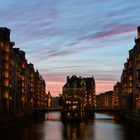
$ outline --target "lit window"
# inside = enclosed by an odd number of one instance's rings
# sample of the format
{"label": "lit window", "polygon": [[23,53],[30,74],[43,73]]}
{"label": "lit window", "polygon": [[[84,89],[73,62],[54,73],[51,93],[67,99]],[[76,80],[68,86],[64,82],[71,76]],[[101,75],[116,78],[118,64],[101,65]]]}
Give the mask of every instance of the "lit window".
{"label": "lit window", "polygon": [[140,81],[138,84],[138,87],[140,87]]}
{"label": "lit window", "polygon": [[129,86],[132,87],[132,83],[129,83]]}
{"label": "lit window", "polygon": [[24,85],[26,84],[22,83],[22,87],[26,86]]}
{"label": "lit window", "polygon": [[5,92],[4,94],[4,98],[8,98],[9,96],[8,92]]}
{"label": "lit window", "polygon": [[4,85],[7,86],[9,86],[9,82],[8,79],[5,79]]}
{"label": "lit window", "polygon": [[24,88],[22,88],[22,93],[24,93]]}
{"label": "lit window", "polygon": [[4,74],[4,75],[7,79],[9,77],[9,73],[6,71]]}
{"label": "lit window", "polygon": [[5,46],[5,52],[9,52],[9,46]]}
{"label": "lit window", "polygon": [[74,105],[75,104],[79,103],[77,101],[73,101]]}
{"label": "lit window", "polygon": [[5,63],[5,69],[9,69],[9,64],[7,63]]}
{"label": "lit window", "polygon": [[3,42],[0,42],[0,47],[4,48],[3,47]]}
{"label": "lit window", "polygon": [[129,93],[132,93],[132,89],[131,90],[130,88]]}
{"label": "lit window", "polygon": [[130,74],[129,79],[130,80],[132,80],[132,76]]}
{"label": "lit window", "polygon": [[8,54],[6,55],[5,56],[5,60],[7,60],[8,62],[9,58],[9,54]]}
{"label": "lit window", "polygon": [[25,80],[25,78],[26,77],[22,76],[22,80]]}
{"label": "lit window", "polygon": [[22,68],[25,68],[25,63],[22,63]]}
{"label": "lit window", "polygon": [[78,106],[73,106],[73,109],[76,109],[77,107]]}

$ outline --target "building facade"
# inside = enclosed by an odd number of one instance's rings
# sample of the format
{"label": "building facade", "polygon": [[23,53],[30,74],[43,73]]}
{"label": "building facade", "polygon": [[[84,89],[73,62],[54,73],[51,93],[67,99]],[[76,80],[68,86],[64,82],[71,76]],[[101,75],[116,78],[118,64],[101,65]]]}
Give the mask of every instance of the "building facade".
{"label": "building facade", "polygon": [[122,103],[123,102],[122,99],[122,91],[123,93],[122,83],[121,82],[117,82],[114,86],[113,90],[112,99],[112,108],[115,109],[121,109]]}
{"label": "building facade", "polygon": [[67,76],[67,81],[65,85],[63,86],[62,103],[62,114],[64,119],[71,119],[69,120],[76,119],[81,119],[87,116],[88,116],[89,113],[95,109],[95,81],[93,77],[84,78],[80,77],[78,77],[74,75],[74,76],[71,77]]}
{"label": "building facade", "polygon": [[121,81],[123,86],[123,90],[122,97],[124,100],[122,104],[122,108],[125,110],[131,111],[132,110],[140,110],[140,27],[138,27],[137,30],[138,34],[136,40],[135,38],[135,43],[134,47],[130,50],[129,51],[129,56],[126,63],[124,64],[124,68],[121,77]]}
{"label": "building facade", "polygon": [[33,64],[28,64],[25,56],[25,52],[21,50],[18,48],[13,48],[14,44],[15,43],[10,41],[10,29],[6,28],[7,27],[3,27],[1,28],[0,29],[0,116],[1,118],[5,116],[18,116],[22,115],[31,114],[36,109],[46,109],[46,101],[45,82],[41,76],[38,72],[39,71],[35,71]]}
{"label": "building facade", "polygon": [[47,98],[47,107],[48,109],[52,108],[52,97],[50,91],[48,91]]}
{"label": "building facade", "polygon": [[96,95],[96,109],[99,110],[106,110],[110,109],[111,111],[112,107],[112,101],[113,91],[108,91],[104,93],[100,93],[99,95]]}

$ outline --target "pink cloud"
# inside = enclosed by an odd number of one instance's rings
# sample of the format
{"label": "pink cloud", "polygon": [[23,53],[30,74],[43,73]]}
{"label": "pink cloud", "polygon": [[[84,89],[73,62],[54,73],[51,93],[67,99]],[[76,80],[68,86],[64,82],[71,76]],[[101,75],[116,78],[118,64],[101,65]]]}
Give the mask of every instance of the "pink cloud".
{"label": "pink cloud", "polygon": [[99,32],[98,32],[94,35],[88,38],[85,38],[84,41],[96,41],[94,40],[102,39],[114,36],[114,35],[118,35],[131,33],[135,31],[136,29],[136,27],[134,26],[122,25],[124,26],[118,25],[108,25],[108,26],[104,28],[106,29],[104,29]]}
{"label": "pink cloud", "polygon": [[[62,88],[66,82],[66,77],[61,74],[42,74],[43,77],[46,81],[46,90],[47,92],[50,91],[53,97],[54,96],[58,96],[61,92],[62,94]],[[115,79],[111,78],[110,79],[104,78],[103,79],[99,78],[100,79],[95,79],[96,85],[96,94],[98,94],[106,91],[113,90],[113,87],[117,81]]]}
{"label": "pink cloud", "polygon": [[62,94],[62,88],[65,83],[64,82],[60,82],[56,81],[57,82],[53,81],[55,82],[49,82],[49,80],[46,84],[46,89],[48,93],[49,90],[52,96],[58,96],[61,92]]}
{"label": "pink cloud", "polygon": [[113,90],[113,86],[115,85],[116,81],[114,80],[115,81],[111,80],[110,81],[108,80],[101,81],[99,80],[100,81],[96,80],[96,94],[98,94],[106,91]]}

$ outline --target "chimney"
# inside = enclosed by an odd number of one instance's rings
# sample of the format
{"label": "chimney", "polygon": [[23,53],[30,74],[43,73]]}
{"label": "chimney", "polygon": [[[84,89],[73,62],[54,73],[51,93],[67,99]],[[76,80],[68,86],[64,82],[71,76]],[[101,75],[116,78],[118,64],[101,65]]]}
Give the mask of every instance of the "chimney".
{"label": "chimney", "polygon": [[140,26],[138,26],[137,29],[137,39],[140,39]]}
{"label": "chimney", "polygon": [[67,76],[67,83],[69,80],[69,76]]}

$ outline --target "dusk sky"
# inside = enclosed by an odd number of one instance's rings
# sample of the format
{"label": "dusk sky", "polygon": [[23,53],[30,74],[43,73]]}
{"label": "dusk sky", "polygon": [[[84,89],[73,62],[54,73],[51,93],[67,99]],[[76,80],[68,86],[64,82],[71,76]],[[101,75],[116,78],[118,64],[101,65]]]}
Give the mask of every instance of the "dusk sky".
{"label": "dusk sky", "polygon": [[47,92],[49,90],[54,97],[62,93],[62,87],[66,81],[66,75],[89,76],[87,77],[94,75],[96,83],[96,92],[98,93],[113,89],[115,83],[120,80],[120,76],[128,55],[128,51],[134,46],[134,39],[137,35],[136,29],[140,24],[140,0],[0,0],[0,27],[7,27],[11,29],[11,41],[15,41],[15,46],[26,52],[26,57],[29,63],[33,63],[35,68],[39,70],[40,73],[46,81]]}

